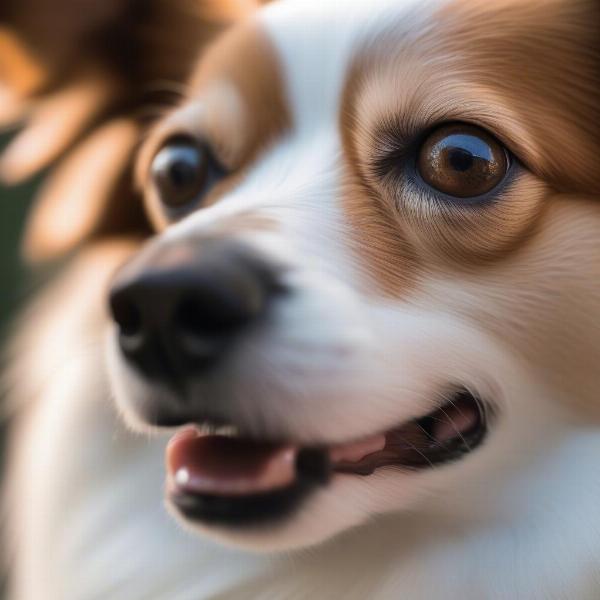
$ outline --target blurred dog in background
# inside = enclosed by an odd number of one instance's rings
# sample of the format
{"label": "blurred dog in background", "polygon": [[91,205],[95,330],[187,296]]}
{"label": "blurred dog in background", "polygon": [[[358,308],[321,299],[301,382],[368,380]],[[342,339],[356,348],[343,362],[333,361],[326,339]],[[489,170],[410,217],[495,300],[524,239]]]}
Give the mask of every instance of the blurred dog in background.
{"label": "blurred dog in background", "polygon": [[[597,392],[600,351],[600,147],[600,7],[591,0],[475,0],[310,2],[289,0],[259,10],[250,3],[189,3],[105,4],[89,15],[95,29],[82,22],[60,38],[91,44],[76,60],[68,42],[43,66],[36,59],[36,25],[13,19],[3,39],[15,75],[5,113],[13,115],[36,90],[48,90],[32,103],[30,123],[0,163],[5,178],[25,176],[73,144],[76,148],[59,162],[34,211],[26,239],[27,255],[38,260],[78,248],[56,281],[28,308],[15,339],[10,379],[17,417],[7,487],[15,598],[534,598],[595,598],[600,584],[598,518],[600,429]],[[146,133],[133,164],[147,87],[164,94],[159,81],[174,81],[179,102]],[[238,20],[197,59],[203,41]],[[112,412],[111,395],[132,430],[125,430]],[[167,508],[192,536],[176,526],[161,506],[166,492]]]}

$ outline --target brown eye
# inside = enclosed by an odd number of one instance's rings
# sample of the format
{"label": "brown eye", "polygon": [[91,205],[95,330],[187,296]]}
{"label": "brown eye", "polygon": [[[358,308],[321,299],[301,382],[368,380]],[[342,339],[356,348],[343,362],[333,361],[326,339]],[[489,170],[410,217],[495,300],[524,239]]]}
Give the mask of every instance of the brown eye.
{"label": "brown eye", "polygon": [[472,198],[488,193],[501,183],[507,172],[509,165],[508,154],[504,147],[483,129],[465,124],[453,124],[443,126],[434,131],[425,141],[419,152],[418,161],[418,170],[423,180],[433,188],[445,194],[460,198]]}
{"label": "brown eye", "polygon": [[152,179],[161,201],[170,208],[177,208],[182,207],[197,199],[201,198],[216,181],[222,176],[223,172],[207,148],[190,139],[182,138],[177,138],[167,143],[158,153],[153,160],[151,168]]}

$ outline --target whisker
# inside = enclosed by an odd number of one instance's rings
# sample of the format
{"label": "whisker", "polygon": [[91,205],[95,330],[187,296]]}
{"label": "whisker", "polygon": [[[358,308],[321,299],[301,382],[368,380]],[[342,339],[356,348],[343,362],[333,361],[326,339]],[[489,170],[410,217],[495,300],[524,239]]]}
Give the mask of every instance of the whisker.
{"label": "whisker", "polygon": [[429,464],[430,468],[435,468],[435,466],[433,462],[416,446],[411,442],[403,437],[399,438],[409,447],[416,452]]}
{"label": "whisker", "polygon": [[465,446],[470,452],[472,449],[469,443],[467,442],[462,433],[459,429],[455,424],[454,420],[447,414],[443,407],[439,409],[447,418],[452,428]]}

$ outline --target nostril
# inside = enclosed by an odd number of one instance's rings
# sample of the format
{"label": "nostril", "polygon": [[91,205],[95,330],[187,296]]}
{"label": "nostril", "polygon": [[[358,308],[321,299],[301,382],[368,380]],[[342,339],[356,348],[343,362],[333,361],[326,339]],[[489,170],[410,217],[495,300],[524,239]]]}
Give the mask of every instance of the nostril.
{"label": "nostril", "polygon": [[132,338],[140,335],[142,330],[142,320],[140,311],[134,303],[128,299],[123,297],[118,297],[111,300],[111,310],[114,320],[118,326],[121,336]]}
{"label": "nostril", "polygon": [[193,335],[202,336],[225,336],[234,333],[250,321],[259,312],[256,303],[249,302],[247,295],[243,296],[234,292],[228,293],[204,289],[202,293],[186,295],[178,305],[175,315],[175,320],[179,329],[186,331]]}
{"label": "nostril", "polygon": [[241,296],[237,293],[230,293],[226,290],[211,289],[207,287],[200,293],[193,293],[185,295],[179,303],[173,317],[178,343],[188,356],[203,359],[211,359],[217,357],[226,343],[256,316],[258,309],[256,303],[247,303],[247,296]]}
{"label": "nostril", "polygon": [[234,333],[251,319],[253,315],[246,304],[242,300],[222,294],[215,294],[205,291],[200,295],[189,295],[180,302],[175,314],[175,324],[180,332],[185,332],[190,335],[200,337],[213,336],[217,337],[224,336]]}
{"label": "nostril", "polygon": [[174,326],[179,346],[188,357],[202,360],[211,359],[218,354],[223,342],[228,324],[224,322],[219,310],[220,306],[217,298],[212,298],[209,303],[207,296],[186,295],[179,304],[174,315]]}

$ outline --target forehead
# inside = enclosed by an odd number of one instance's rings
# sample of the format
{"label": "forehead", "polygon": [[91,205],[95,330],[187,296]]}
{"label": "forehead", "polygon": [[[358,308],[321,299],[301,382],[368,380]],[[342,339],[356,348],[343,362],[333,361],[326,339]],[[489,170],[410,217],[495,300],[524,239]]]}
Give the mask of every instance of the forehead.
{"label": "forehead", "polygon": [[444,0],[423,1],[413,0],[347,0],[342,3],[329,0],[285,0],[268,7],[261,16],[261,23],[267,31],[280,60],[290,103],[298,126],[308,125],[315,120],[315,107],[319,107],[318,114],[327,114],[337,110],[347,71],[360,48],[377,40],[389,26],[390,19],[394,19],[396,36],[401,39],[417,27],[417,21],[424,23],[426,19]]}

